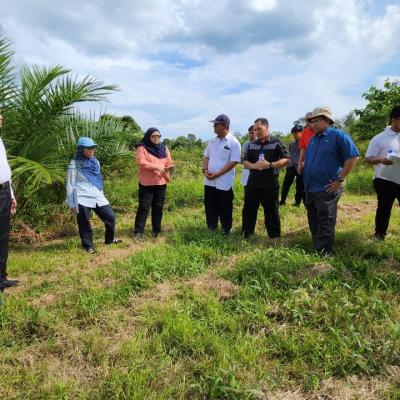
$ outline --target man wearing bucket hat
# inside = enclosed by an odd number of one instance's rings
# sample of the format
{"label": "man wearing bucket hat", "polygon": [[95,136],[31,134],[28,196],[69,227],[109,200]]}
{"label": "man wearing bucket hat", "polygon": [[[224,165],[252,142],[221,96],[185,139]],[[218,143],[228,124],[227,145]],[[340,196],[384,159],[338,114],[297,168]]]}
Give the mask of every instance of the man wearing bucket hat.
{"label": "man wearing bucket hat", "polygon": [[308,120],[310,127],[315,133],[310,140],[305,155],[305,161],[303,174],[308,222],[315,250],[324,255],[330,255],[333,250],[338,201],[343,190],[344,181],[356,164],[360,154],[353,141],[347,133],[331,126],[334,122],[331,110],[327,107],[320,107],[314,109]]}
{"label": "man wearing bucket hat", "polygon": [[67,178],[67,197],[66,201],[71,211],[77,215],[77,220],[82,246],[88,253],[92,254],[94,253],[92,228],[90,222],[90,214],[92,209],[96,213],[103,222],[105,226],[105,244],[112,244],[121,242],[121,240],[115,239],[115,215],[103,193],[103,179],[100,170],[100,163],[94,156],[97,144],[89,137],[80,137],[77,143],[77,151],[74,157],[69,164]]}
{"label": "man wearing bucket hat", "polygon": [[207,227],[211,230],[216,230],[219,219],[224,234],[229,235],[232,227],[233,199],[234,197],[233,190],[233,186],[235,175],[235,167],[241,160],[241,147],[239,141],[229,132],[230,120],[227,115],[221,114],[213,120],[209,121],[213,123],[214,130],[216,137],[210,140],[204,152],[203,162],[204,188],[204,201]]}

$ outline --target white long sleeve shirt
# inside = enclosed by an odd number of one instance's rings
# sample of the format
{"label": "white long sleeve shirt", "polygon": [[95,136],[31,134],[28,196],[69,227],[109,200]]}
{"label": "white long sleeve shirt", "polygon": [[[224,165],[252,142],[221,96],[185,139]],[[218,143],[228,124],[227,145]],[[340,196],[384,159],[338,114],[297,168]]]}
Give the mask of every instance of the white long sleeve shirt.
{"label": "white long sleeve shirt", "polygon": [[67,178],[67,195],[66,202],[69,208],[74,208],[79,212],[78,203],[86,207],[94,208],[110,204],[104,195],[103,191],[99,190],[96,186],[92,185],[76,166],[76,162],[72,159],[68,167]]}
{"label": "white long sleeve shirt", "polygon": [[5,148],[2,140],[0,137],[0,184],[10,182],[11,197],[14,198],[14,194],[12,189],[11,186],[11,169],[8,162]]}

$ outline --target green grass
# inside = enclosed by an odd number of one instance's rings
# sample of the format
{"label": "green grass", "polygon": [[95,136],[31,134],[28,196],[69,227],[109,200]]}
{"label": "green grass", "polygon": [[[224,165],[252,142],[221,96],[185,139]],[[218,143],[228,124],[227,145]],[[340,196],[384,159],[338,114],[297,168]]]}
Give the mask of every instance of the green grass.
{"label": "green grass", "polygon": [[[136,174],[108,182],[107,191],[118,206],[118,231],[124,242],[114,248],[102,246],[102,226],[94,219],[98,256],[90,257],[82,252],[77,237],[34,245],[13,245],[10,254],[10,275],[21,278],[23,283],[19,289],[6,292],[0,311],[0,396],[9,399],[260,399],[269,395],[300,392],[307,399],[317,395],[343,398],[339,389],[347,387],[349,379],[358,379],[351,398],[361,398],[367,389],[371,398],[398,399],[400,390],[400,249],[398,245],[400,211],[394,207],[388,239],[383,243],[373,241],[374,197],[370,195],[370,174],[360,168],[348,183],[348,192],[341,198],[336,243],[337,255],[325,260],[312,252],[304,209],[287,206],[281,209],[284,237],[277,244],[267,241],[260,212],[255,238],[242,240],[240,230],[243,189],[237,184],[235,191],[234,231],[230,238],[205,230],[202,200],[202,184],[197,170],[198,154],[182,158],[173,181],[168,189],[163,238],[154,240],[147,236],[143,242],[134,244],[131,234],[136,196]],[[336,395],[327,386],[333,379]],[[232,288],[226,295],[224,287]]]}

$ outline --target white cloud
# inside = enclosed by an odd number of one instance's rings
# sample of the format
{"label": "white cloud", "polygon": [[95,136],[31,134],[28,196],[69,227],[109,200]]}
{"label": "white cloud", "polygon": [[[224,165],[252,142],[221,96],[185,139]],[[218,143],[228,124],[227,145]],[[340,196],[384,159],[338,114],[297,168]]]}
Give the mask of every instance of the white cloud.
{"label": "white cloud", "polygon": [[217,2],[202,0],[157,0],[141,1],[115,0],[112,6],[104,0],[80,2],[73,0],[63,7],[46,0],[33,3],[17,0],[8,6],[3,18],[4,31],[15,43],[18,63],[63,64],[82,74],[91,74],[107,82],[119,84],[122,91],[111,96],[106,111],[132,115],[143,128],[155,124],[167,137],[191,132],[204,137],[211,135],[209,119],[224,111],[232,118],[232,129],[244,132],[255,117],[266,116],[270,121],[273,130],[289,130],[293,121],[317,105],[330,105],[336,116],[342,116],[353,108],[362,106],[361,93],[383,78],[385,66],[390,64],[399,54],[394,38],[400,35],[400,6],[393,4],[376,10],[379,1],[340,0],[324,1],[310,0],[299,3],[288,0],[275,1],[271,0],[221,0]]}
{"label": "white cloud", "polygon": [[251,0],[250,3],[257,11],[268,11],[272,10],[276,7],[277,3],[277,1],[275,0]]}

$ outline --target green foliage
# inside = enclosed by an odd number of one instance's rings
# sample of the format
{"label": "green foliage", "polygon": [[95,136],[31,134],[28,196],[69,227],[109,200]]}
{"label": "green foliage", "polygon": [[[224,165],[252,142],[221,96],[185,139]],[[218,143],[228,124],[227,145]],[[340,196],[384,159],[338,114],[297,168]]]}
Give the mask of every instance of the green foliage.
{"label": "green foliage", "polygon": [[[351,120],[347,122],[351,132],[353,134],[360,139],[369,139],[384,129],[388,122],[390,112],[393,106],[400,105],[400,81],[396,80],[394,81],[386,80],[382,89],[372,86],[369,89],[363,96],[367,102],[365,109],[355,109],[353,117],[350,113]],[[358,116],[359,120],[354,119],[354,115]]]}
{"label": "green foliage", "polygon": [[117,137],[119,142],[127,145],[130,149],[134,149],[135,145],[139,143],[143,136],[143,133],[141,128],[131,116],[125,116],[119,117],[107,114],[102,114],[99,121],[101,123],[106,123],[107,121],[112,124],[118,124],[120,130],[118,132],[114,132],[114,136]]}
{"label": "green foliage", "polygon": [[[0,31],[0,92],[4,122],[4,128],[2,132],[9,156],[9,162],[13,172],[13,178],[19,203],[19,216],[27,217],[26,206],[46,197],[42,195],[50,188],[63,187],[67,163],[75,151],[75,144],[78,137],[83,135],[92,137],[101,144],[99,148],[99,157],[110,170],[120,158],[127,155],[126,141],[118,136],[133,121],[123,120],[119,121],[104,119],[96,122],[81,115],[73,109],[78,102],[97,102],[105,100],[107,94],[117,89],[116,85],[108,85],[90,76],[80,78],[71,74],[70,70],[61,66],[46,67],[32,66],[23,66],[17,80],[12,63],[13,54],[10,43]],[[60,203],[63,198],[50,196],[52,201]],[[61,195],[62,190],[55,190],[56,195]],[[37,219],[31,213],[30,218]]]}
{"label": "green foliage", "polygon": [[203,148],[204,144],[201,139],[197,139],[195,135],[189,133],[186,137],[184,136],[178,136],[177,138],[173,139],[169,139],[167,138],[163,140],[163,143],[167,145],[169,149],[184,149]]}

